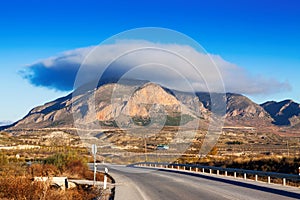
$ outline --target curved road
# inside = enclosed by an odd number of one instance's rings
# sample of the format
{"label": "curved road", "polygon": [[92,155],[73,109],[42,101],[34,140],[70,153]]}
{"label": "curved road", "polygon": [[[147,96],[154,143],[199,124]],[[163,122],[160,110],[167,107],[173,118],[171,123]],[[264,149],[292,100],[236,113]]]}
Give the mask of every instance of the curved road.
{"label": "curved road", "polygon": [[286,187],[278,185],[268,184],[251,181],[245,181],[241,179],[234,179],[231,177],[222,177],[214,175],[206,175],[198,173],[194,173],[174,172],[166,170],[161,170],[145,168],[134,168],[121,165],[100,165],[97,169],[102,171],[104,167],[109,168],[109,174],[113,176],[116,181],[116,191],[115,200],[165,200],[189,200],[210,199],[217,200],[234,199],[249,200],[253,199],[257,200],[264,199],[271,199],[275,200],[280,199],[300,199],[300,188]]}

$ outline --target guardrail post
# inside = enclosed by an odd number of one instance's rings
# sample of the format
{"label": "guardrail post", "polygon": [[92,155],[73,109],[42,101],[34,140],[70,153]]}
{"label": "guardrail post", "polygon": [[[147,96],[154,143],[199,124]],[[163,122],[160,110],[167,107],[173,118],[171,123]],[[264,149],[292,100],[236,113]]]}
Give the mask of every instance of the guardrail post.
{"label": "guardrail post", "polygon": [[[250,177],[247,177],[247,173],[255,176],[254,179],[257,183],[258,179],[258,176],[267,177],[267,181],[263,181],[266,182],[264,183],[271,184],[271,177],[273,177],[277,179],[282,179],[282,185],[285,186],[287,185],[287,179],[294,180],[299,180],[299,176],[297,175],[286,174],[280,173],[274,173],[264,172],[260,171],[250,170],[228,168],[222,168],[205,166],[197,165],[174,164],[170,164],[155,162],[149,163],[151,162],[146,162],[142,163],[137,163],[132,165],[134,166],[147,167],[154,167],[170,169],[170,168],[180,170],[200,172],[204,173],[215,174],[218,176],[222,175],[223,177],[223,171],[225,177],[230,176],[233,171],[233,177],[235,178],[239,178],[237,177],[242,176],[244,180],[246,180]],[[230,174],[227,173],[229,172]]]}

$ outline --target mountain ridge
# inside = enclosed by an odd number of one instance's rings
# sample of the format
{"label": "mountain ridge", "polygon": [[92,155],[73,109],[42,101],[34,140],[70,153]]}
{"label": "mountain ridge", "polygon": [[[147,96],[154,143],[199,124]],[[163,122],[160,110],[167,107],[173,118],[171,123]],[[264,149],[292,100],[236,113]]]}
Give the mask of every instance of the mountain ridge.
{"label": "mountain ridge", "polygon": [[[151,113],[167,112],[168,116],[175,117],[181,112],[192,117],[199,117],[204,120],[207,120],[211,114],[212,103],[210,98],[210,94],[205,92],[198,92],[194,95],[190,93],[173,90],[166,88],[148,81],[138,81],[131,83],[127,83],[112,83],[102,84],[93,91],[89,90],[77,92],[75,91],[65,96],[31,109],[29,113],[20,120],[8,126],[1,127],[1,129],[36,128],[63,127],[70,128],[74,126],[74,121],[73,116],[79,116],[91,123],[95,121],[95,117],[91,112],[92,95],[95,95],[96,115],[97,120],[110,124],[113,123],[112,117],[117,115],[123,116],[127,115],[133,118],[139,118],[148,121]],[[300,105],[292,100],[287,100],[279,102],[269,101],[259,105],[252,101],[244,95],[232,93],[227,93],[222,97],[226,102],[226,123],[233,125],[272,126],[292,126],[297,127],[300,123]],[[115,93],[116,87],[120,89],[120,93]],[[114,99],[112,103],[112,95],[115,95]]]}
{"label": "mountain ridge", "polygon": [[300,123],[300,105],[292,100],[291,99],[287,99],[279,102],[273,101],[269,101],[262,104],[261,105],[272,117],[274,120],[273,124],[274,123],[275,125],[286,126],[294,126],[299,123]]}

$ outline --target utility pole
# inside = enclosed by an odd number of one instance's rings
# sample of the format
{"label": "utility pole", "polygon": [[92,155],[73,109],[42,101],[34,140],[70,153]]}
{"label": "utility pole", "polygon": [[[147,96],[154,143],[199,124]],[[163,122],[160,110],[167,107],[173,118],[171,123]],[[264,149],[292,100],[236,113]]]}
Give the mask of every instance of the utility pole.
{"label": "utility pole", "polygon": [[290,154],[289,151],[289,144],[287,139],[287,146],[288,158]]}
{"label": "utility pole", "polygon": [[147,156],[147,144],[146,137],[144,137],[144,141],[145,145],[144,143],[145,147],[145,162],[147,162],[148,161]]}
{"label": "utility pole", "polygon": [[96,183],[96,168],[97,170],[96,162],[96,158],[97,148],[96,144],[93,144],[92,147],[92,152],[94,159],[94,178],[93,183],[94,187]]}

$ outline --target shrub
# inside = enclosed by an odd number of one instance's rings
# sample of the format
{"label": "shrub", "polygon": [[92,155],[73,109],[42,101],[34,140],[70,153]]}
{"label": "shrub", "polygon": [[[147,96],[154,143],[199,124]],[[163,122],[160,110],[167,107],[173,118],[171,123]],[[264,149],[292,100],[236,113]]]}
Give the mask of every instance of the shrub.
{"label": "shrub", "polygon": [[71,151],[66,154],[61,153],[55,154],[52,156],[48,157],[44,160],[44,164],[50,164],[56,166],[60,171],[61,172],[66,171],[68,166],[71,163],[75,161],[82,162],[82,164],[86,163],[86,161],[85,159],[81,157],[75,152],[74,152]]}
{"label": "shrub", "polygon": [[45,182],[35,181],[33,183],[29,177],[22,177],[11,176],[7,177],[0,177],[0,199],[16,199],[20,200],[24,199],[37,200],[43,199],[44,200],[50,200],[57,199],[61,200],[84,199],[93,199],[97,196],[99,196],[99,190],[92,189],[88,190],[84,190],[80,188],[78,189],[72,189],[64,191],[51,188],[49,182]]}
{"label": "shrub", "polygon": [[6,165],[8,162],[8,158],[5,154],[1,153],[0,154],[0,165]]}
{"label": "shrub", "polygon": [[228,145],[240,145],[244,143],[240,141],[239,141],[229,141],[225,143]]}
{"label": "shrub", "polygon": [[29,173],[30,173],[32,177],[39,176],[47,176],[49,177],[54,176],[58,176],[60,173],[56,166],[48,164],[34,164],[29,167]]}

